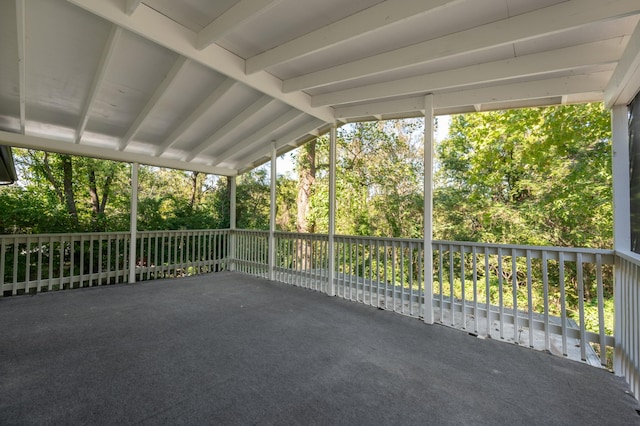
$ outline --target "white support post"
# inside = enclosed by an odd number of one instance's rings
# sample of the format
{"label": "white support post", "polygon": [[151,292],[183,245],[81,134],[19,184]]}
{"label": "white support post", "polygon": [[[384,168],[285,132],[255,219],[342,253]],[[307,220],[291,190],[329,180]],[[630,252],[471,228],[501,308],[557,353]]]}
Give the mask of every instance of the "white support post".
{"label": "white support post", "polygon": [[130,223],[130,240],[129,263],[129,276],[128,283],[135,283],[136,279],[135,277],[136,273],[136,260],[137,219],[138,195],[138,179],[139,163],[132,163],[131,168],[131,200]]}
{"label": "white support post", "polygon": [[275,280],[275,256],[276,248],[275,239],[276,217],[276,195],[277,173],[277,169],[276,165],[277,161],[277,155],[275,141],[272,146],[271,157],[271,163],[270,202],[270,227],[269,238],[268,261],[268,276],[269,280]]}
{"label": "white support post", "polygon": [[[612,108],[611,113],[612,139],[612,166],[613,188],[613,202],[614,250],[631,250],[630,205],[629,147],[629,132],[628,109],[626,105],[617,105]],[[614,307],[615,313],[614,336],[615,343],[614,354],[614,374],[621,376],[623,355],[620,344],[621,340],[622,310],[619,305],[622,301],[621,287],[617,284],[622,280],[620,268],[616,266],[614,276]]]}
{"label": "white support post", "polygon": [[236,257],[236,237],[235,232],[236,228],[237,200],[237,180],[235,176],[231,176],[228,181],[229,187],[229,195],[230,199],[229,201],[230,209],[229,213],[230,217],[230,235],[229,244],[228,263],[230,271],[235,271],[236,267],[235,261]]}
{"label": "white support post", "polygon": [[330,296],[335,296],[335,247],[334,243],[335,235],[335,221],[336,199],[336,125],[334,124],[330,130],[329,170],[329,212],[328,235],[328,279],[327,294]]}
{"label": "white support post", "polygon": [[424,323],[433,324],[434,320],[433,305],[433,250],[432,246],[433,232],[433,162],[434,140],[434,127],[433,94],[428,94],[425,98],[424,133],[424,218]]}

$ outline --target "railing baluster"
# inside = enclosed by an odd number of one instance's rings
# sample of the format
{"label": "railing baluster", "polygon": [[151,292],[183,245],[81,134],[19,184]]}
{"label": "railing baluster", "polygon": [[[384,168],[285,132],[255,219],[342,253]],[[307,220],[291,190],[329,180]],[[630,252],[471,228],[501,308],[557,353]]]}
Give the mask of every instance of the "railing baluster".
{"label": "railing baluster", "polygon": [[519,333],[518,310],[518,290],[517,267],[517,253],[515,248],[512,248],[512,287],[513,308],[514,330],[514,342],[519,344]]}
{"label": "railing baluster", "polygon": [[566,333],[567,325],[566,300],[565,287],[565,272],[564,253],[560,251],[559,256],[559,276],[561,312],[562,344],[562,354],[567,357],[567,337]]}
{"label": "railing baluster", "polygon": [[532,349],[534,346],[534,330],[533,315],[532,280],[532,271],[531,250],[528,249],[526,252],[527,288],[528,310],[529,332],[529,345]]}
{"label": "railing baluster", "polygon": [[580,334],[580,352],[582,361],[586,361],[586,347],[588,344],[586,338],[585,313],[584,310],[584,289],[583,268],[582,253],[577,253],[576,258],[577,275],[578,297],[579,320]]}
{"label": "railing baluster", "polygon": [[487,321],[486,328],[487,336],[491,337],[492,333],[491,304],[490,296],[491,294],[490,280],[489,259],[489,254],[488,247],[484,246],[484,257],[485,273],[486,295],[486,317]]}
{"label": "railing baluster", "polygon": [[504,310],[503,275],[503,262],[502,249],[498,247],[498,280],[499,302],[499,311],[500,331],[499,329],[501,339],[504,339]]}
{"label": "railing baluster", "polygon": [[461,292],[461,298],[462,302],[461,307],[461,329],[466,330],[466,303],[465,280],[465,246],[463,245],[459,247],[460,253],[460,259],[461,263],[460,270]]}
{"label": "railing baluster", "polygon": [[450,304],[449,302],[450,312],[450,325],[455,327],[455,319],[454,296],[454,282],[455,278],[454,271],[454,247],[451,243],[449,246],[449,298]]}
{"label": "railing baluster", "polygon": [[542,272],[543,286],[544,308],[544,321],[545,343],[545,350],[550,351],[551,347],[550,341],[549,306],[549,294],[548,271],[548,266],[547,251],[542,251]]}
{"label": "railing baluster", "polygon": [[605,341],[604,296],[604,292],[602,274],[602,255],[598,254],[596,256],[597,298],[598,300],[598,313],[599,335],[600,356],[601,364],[606,367],[607,365],[607,349]]}

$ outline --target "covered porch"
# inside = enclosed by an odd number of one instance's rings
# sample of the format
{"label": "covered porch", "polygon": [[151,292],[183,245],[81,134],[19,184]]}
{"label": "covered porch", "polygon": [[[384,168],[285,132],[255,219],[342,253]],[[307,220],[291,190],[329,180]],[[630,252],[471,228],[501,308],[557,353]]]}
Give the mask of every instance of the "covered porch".
{"label": "covered porch", "polygon": [[[640,257],[631,250],[630,108],[640,89],[640,6],[636,0],[546,0],[355,1],[248,0],[169,2],[162,0],[19,0],[0,4],[0,144],[131,163],[131,229],[115,233],[0,235],[0,296],[38,295],[0,299],[1,355],[0,370],[11,378],[2,385],[0,419],[11,421],[143,422],[318,423],[494,423],[525,419],[538,423],[599,423],[612,419],[634,424],[640,387]],[[612,111],[614,246],[607,250],[509,245],[432,240],[434,118],[444,114],[601,101]],[[335,234],[336,128],[351,121],[424,117],[424,231],[421,239],[399,239]],[[230,178],[230,229],[211,230],[141,231],[136,226],[139,164],[217,174]],[[279,233],[274,222],[278,156],[327,133],[330,139],[328,234]],[[236,176],[271,161],[271,218],[269,231],[235,229]],[[606,325],[604,282],[615,283],[613,328]],[[559,288],[558,314],[549,309],[549,285]],[[597,293],[594,306],[584,306],[584,288],[590,284]],[[545,300],[534,302],[532,286],[542,288]]]}
{"label": "covered porch", "polygon": [[527,424],[639,424],[638,407],[624,380],[601,369],[491,339],[477,339],[444,326],[425,327],[419,320],[237,272],[223,272],[191,277],[44,294],[34,297],[7,298],[0,301],[0,373],[0,421],[5,424],[310,424],[503,424],[515,422]]}

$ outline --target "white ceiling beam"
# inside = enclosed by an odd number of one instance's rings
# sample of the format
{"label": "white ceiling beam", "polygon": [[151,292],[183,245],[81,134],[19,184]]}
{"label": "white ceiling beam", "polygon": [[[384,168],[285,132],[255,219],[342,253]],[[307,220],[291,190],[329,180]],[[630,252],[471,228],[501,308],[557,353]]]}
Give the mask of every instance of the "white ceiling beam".
{"label": "white ceiling beam", "polygon": [[492,62],[381,83],[367,85],[359,87],[312,96],[312,105],[335,105],[367,101],[381,98],[449,90],[470,85],[490,83],[522,77],[531,77],[556,72],[571,70],[575,71],[586,67],[612,63],[618,60],[622,52],[620,40],[616,39],[602,41]]}
{"label": "white ceiling beam", "polygon": [[125,0],[125,13],[128,15],[132,15],[140,4],[142,0]]}
{"label": "white ceiling beam", "polygon": [[176,78],[185,67],[188,61],[185,57],[180,56],[174,63],[174,64],[163,80],[154,92],[144,107],[138,115],[121,140],[118,147],[119,150],[124,150],[132,139],[135,136],[145,120],[153,111],[162,97],[174,82]]}
{"label": "white ceiling beam", "polygon": [[[292,144],[292,147],[295,141],[311,133],[316,131],[325,124],[323,121],[316,119],[311,119],[290,132],[273,141],[275,143],[276,149],[279,149],[286,145]],[[268,146],[265,146],[252,152],[253,163],[271,152],[272,144],[268,144]],[[233,162],[233,160],[230,156],[234,169],[245,165],[237,161]]]}
{"label": "white ceiling beam", "polygon": [[276,102],[274,99],[266,95],[264,95],[241,112],[214,133],[204,141],[194,148],[189,150],[189,154],[185,157],[184,161],[190,161],[209,148],[219,140],[231,132],[265,108]]}
{"label": "white ceiling beam", "polygon": [[254,56],[248,59],[246,65],[246,74],[252,74],[277,64],[285,62],[320,51],[379,29],[388,25],[398,23],[402,21],[433,10],[455,0],[388,0],[383,2],[328,25]]}
{"label": "white ceiling beam", "polygon": [[[612,72],[599,72],[587,75],[578,75],[566,77],[545,79],[529,82],[516,83],[443,93],[434,94],[434,106],[436,113],[440,110],[449,110],[454,108],[480,105],[484,106],[497,103],[556,97],[586,93],[600,93],[600,98]],[[420,95],[404,99],[376,102],[354,106],[348,106],[336,108],[336,118],[346,120],[351,120],[382,115],[416,116],[422,113],[424,106],[424,96]]]}
{"label": "white ceiling beam", "polygon": [[615,70],[605,91],[605,103],[608,109],[618,104],[629,104],[640,88],[640,23],[638,23],[628,42],[624,52]]}
{"label": "white ceiling beam", "polygon": [[197,36],[196,48],[200,50],[214,43],[220,38],[230,31],[236,26],[245,22],[254,16],[264,12],[276,4],[281,0],[241,0],[218,17],[199,32]]}
{"label": "white ceiling beam", "polygon": [[66,154],[131,163],[132,162],[154,166],[207,173],[226,176],[233,176],[237,175],[237,171],[229,168],[209,166],[205,164],[189,163],[178,160],[155,157],[144,154],[120,151],[106,148],[51,139],[0,131],[0,144],[4,144],[15,147],[48,151]]}
{"label": "white ceiling beam", "polygon": [[114,25],[111,30],[106,42],[99,62],[87,97],[85,101],[78,126],[75,135],[75,143],[78,144],[80,143],[89,118],[89,112],[97,96],[103,82],[110,62],[116,46],[122,32],[121,28]]}
{"label": "white ceiling beam", "polygon": [[26,5],[24,0],[16,0],[16,10],[17,40],[18,62],[18,75],[19,85],[18,89],[19,93],[19,111],[20,133],[25,134],[26,122],[26,64],[25,60],[26,44],[26,16],[25,9]]}
{"label": "white ceiling beam", "polygon": [[240,141],[216,157],[214,161],[209,164],[216,165],[229,159],[252,148],[254,144],[262,141],[270,135],[285,126],[292,121],[302,116],[302,113],[297,110],[293,109],[282,115],[255,133]]}
{"label": "white ceiling beam", "polygon": [[175,144],[179,138],[217,102],[234,87],[238,84],[233,79],[227,79],[215,88],[211,94],[194,109],[188,117],[181,121],[179,125],[170,133],[156,150],[155,155],[160,156]]}
{"label": "white ceiling beam", "polygon": [[282,81],[267,72],[259,72],[251,76],[245,75],[245,60],[214,43],[206,49],[200,50],[196,49],[197,33],[177,23],[142,3],[130,17],[122,11],[121,0],[67,0],[72,3],[123,28],[199,63],[215,71],[233,79],[317,118],[329,123],[334,121],[332,108],[316,108],[311,106],[309,96],[301,92],[286,94],[282,93]]}
{"label": "white ceiling beam", "polygon": [[455,55],[477,51],[534,38],[563,31],[590,23],[636,13],[640,13],[640,3],[636,0],[609,1],[599,0],[571,0],[548,7],[416,44],[359,60],[292,78],[283,81],[283,89],[285,93],[342,82],[367,76],[404,68]]}

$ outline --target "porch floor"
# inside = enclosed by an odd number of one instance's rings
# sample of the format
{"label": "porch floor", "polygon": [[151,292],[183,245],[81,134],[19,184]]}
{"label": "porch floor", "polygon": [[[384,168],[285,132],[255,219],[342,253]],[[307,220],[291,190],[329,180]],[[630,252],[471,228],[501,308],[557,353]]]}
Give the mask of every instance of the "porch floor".
{"label": "porch floor", "polygon": [[229,272],[201,276],[23,296],[0,299],[0,424],[357,424],[582,424],[640,424],[639,406],[623,380],[602,369],[514,345],[479,339],[441,325],[427,326],[421,321],[307,290]]}

